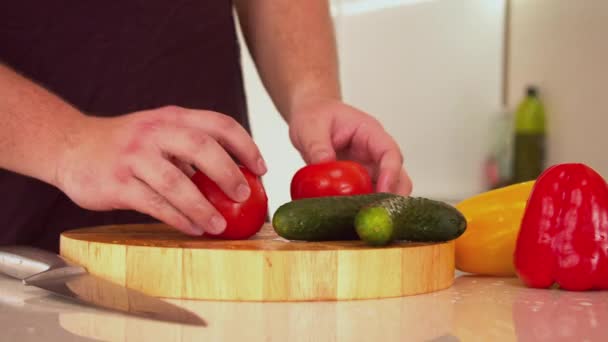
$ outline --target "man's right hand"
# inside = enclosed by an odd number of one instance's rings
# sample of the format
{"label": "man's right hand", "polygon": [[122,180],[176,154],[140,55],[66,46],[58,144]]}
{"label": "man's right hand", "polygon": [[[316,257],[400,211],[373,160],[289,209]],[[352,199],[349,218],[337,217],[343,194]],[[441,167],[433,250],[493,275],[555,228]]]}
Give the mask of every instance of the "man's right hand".
{"label": "man's right hand", "polygon": [[75,133],[69,138],[70,146],[58,161],[55,179],[56,186],[69,196],[79,206],[92,210],[132,209],[152,216],[187,234],[199,235],[205,232],[220,233],[225,229],[226,222],[219,212],[204,197],[189,178],[192,165],[210,177],[233,200],[242,201],[248,198],[250,190],[244,177],[229,154],[233,155],[246,167],[259,176],[266,172],[266,167],[258,148],[244,128],[228,116],[209,111],[193,110],[170,106],[111,118],[83,117],[76,127]]}

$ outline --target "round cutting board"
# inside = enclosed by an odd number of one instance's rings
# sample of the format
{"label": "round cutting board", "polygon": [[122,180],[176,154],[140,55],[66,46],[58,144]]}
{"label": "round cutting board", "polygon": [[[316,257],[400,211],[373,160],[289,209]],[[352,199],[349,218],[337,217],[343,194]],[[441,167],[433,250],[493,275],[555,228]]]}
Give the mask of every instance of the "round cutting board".
{"label": "round cutting board", "polygon": [[428,244],[414,243],[398,243],[384,247],[370,247],[359,241],[306,242],[289,241],[279,238],[268,223],[256,236],[247,240],[218,240],[187,236],[163,224],[141,224],[92,227],[64,232],[61,237],[61,255],[71,261],[86,267],[90,273],[153,296],[171,298],[211,300],[262,301],[302,301],[386,298],[426,293],[444,289],[452,285],[455,269],[454,242]]}

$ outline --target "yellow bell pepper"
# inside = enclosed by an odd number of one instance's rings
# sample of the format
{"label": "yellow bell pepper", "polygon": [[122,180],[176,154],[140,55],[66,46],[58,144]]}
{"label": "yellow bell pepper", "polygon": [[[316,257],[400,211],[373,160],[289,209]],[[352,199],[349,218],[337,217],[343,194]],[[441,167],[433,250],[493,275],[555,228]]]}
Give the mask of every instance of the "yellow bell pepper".
{"label": "yellow bell pepper", "polygon": [[461,271],[469,273],[494,276],[516,276],[513,260],[513,255],[517,237],[527,200],[530,194],[535,181],[528,181],[485,192],[460,202],[456,206],[463,214],[467,221],[467,229],[455,242],[456,261],[456,268]]}

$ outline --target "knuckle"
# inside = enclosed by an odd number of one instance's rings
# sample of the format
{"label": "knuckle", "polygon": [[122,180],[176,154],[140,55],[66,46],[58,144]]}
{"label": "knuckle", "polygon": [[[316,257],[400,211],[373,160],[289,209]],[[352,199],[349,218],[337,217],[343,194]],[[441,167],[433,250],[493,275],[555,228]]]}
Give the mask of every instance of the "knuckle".
{"label": "knuckle", "polygon": [[122,153],[125,155],[131,155],[136,154],[141,150],[142,146],[142,137],[132,136],[124,145],[122,149]]}
{"label": "knuckle", "polygon": [[170,192],[174,191],[177,187],[181,179],[181,174],[177,169],[169,168],[161,171],[160,177],[161,181],[159,190],[164,193]]}
{"label": "knuckle", "polygon": [[166,212],[167,203],[165,199],[161,195],[154,193],[147,196],[146,201],[147,206],[153,214],[154,213]]}
{"label": "knuckle", "polygon": [[384,129],[384,124],[377,118],[373,116],[370,116],[370,121],[372,125],[378,128],[383,129]]}
{"label": "knuckle", "polygon": [[150,118],[146,118],[142,120],[139,120],[131,127],[128,141],[132,143],[141,143],[149,138],[150,134],[154,133],[166,123],[166,118],[161,116],[150,116]]}
{"label": "knuckle", "polygon": [[113,174],[114,178],[118,183],[122,185],[126,185],[128,183],[132,176],[132,172],[129,166],[125,165],[119,165],[114,169]]}
{"label": "knuckle", "polygon": [[205,198],[201,196],[193,196],[189,202],[188,200],[188,205],[185,209],[185,214],[195,222],[203,225],[207,223],[213,214],[213,207],[207,202]]}
{"label": "knuckle", "polygon": [[202,224],[204,224],[209,221],[213,213],[211,209],[207,206],[200,203],[198,203],[193,206],[192,211],[192,217],[197,221],[195,222],[199,222]]}
{"label": "knuckle", "polygon": [[396,158],[398,162],[399,165],[402,165],[404,162],[404,157],[402,151],[401,151],[398,149],[397,148],[396,154]]}
{"label": "knuckle", "polygon": [[235,130],[238,126],[239,125],[237,121],[231,117],[229,116],[223,115],[219,115],[217,118],[217,122],[218,128],[222,131],[230,131]]}
{"label": "knuckle", "polygon": [[122,154],[126,156],[137,154],[146,148],[150,140],[150,136],[154,134],[163,123],[161,119],[152,117],[134,121],[124,128],[116,138],[119,142]]}
{"label": "knuckle", "polygon": [[189,111],[185,108],[173,105],[169,105],[161,108],[157,113],[157,118],[159,119],[166,120],[171,123],[175,125],[179,125],[182,121],[184,116]]}
{"label": "knuckle", "polygon": [[197,132],[190,132],[189,134],[190,142],[194,145],[199,147],[202,146],[207,145],[211,142],[212,138],[208,135],[199,131],[195,131]]}
{"label": "knuckle", "polygon": [[219,183],[224,184],[228,186],[233,188],[237,186],[239,184],[244,182],[246,183],[244,177],[240,171],[235,165],[233,168],[231,164],[231,167],[228,167],[228,171],[220,174],[218,181]]}
{"label": "knuckle", "polygon": [[184,113],[187,110],[184,108],[179,106],[173,105],[166,105],[160,109],[161,111],[162,112],[177,115]]}
{"label": "knuckle", "polygon": [[404,155],[402,150],[399,144],[392,138],[390,138],[391,145],[397,160],[398,160],[399,164],[403,164],[404,160]]}
{"label": "knuckle", "polygon": [[188,150],[191,155],[194,155],[198,153],[202,150],[207,148],[211,144],[213,143],[213,138],[205,133],[199,132],[190,132],[188,136],[189,138],[189,146]]}
{"label": "knuckle", "polygon": [[306,151],[313,153],[325,151],[327,149],[323,144],[318,141],[314,140],[316,141],[310,141],[306,143],[305,147]]}
{"label": "knuckle", "polygon": [[359,112],[359,116],[366,125],[373,127],[379,128],[383,128],[383,124],[381,120],[376,116],[369,114],[361,112]]}

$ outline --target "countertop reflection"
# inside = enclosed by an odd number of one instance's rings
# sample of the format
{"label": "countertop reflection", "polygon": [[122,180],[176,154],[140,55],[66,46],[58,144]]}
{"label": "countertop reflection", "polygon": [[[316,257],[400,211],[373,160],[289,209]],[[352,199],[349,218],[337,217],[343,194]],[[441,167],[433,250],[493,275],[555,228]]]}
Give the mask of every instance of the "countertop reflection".
{"label": "countertop reflection", "polygon": [[280,303],[222,302],[173,300],[169,301],[194,311],[207,321],[208,327],[197,327],[150,321],[95,309],[50,295],[41,290],[23,286],[21,282],[0,275],[0,341],[139,341],[388,341],[608,341],[608,292],[571,292],[556,290],[541,290],[525,288],[516,278],[499,278],[458,275],[453,286],[449,289],[429,294],[392,299],[336,302]]}

